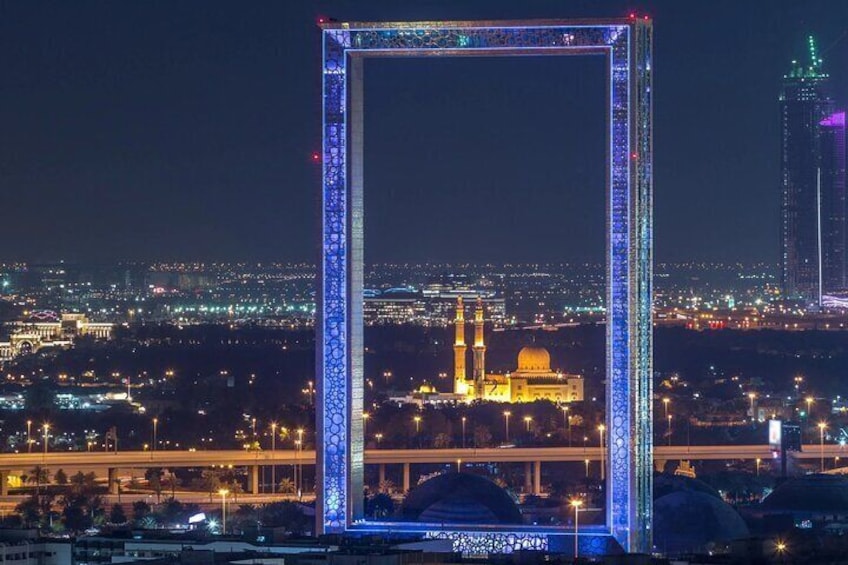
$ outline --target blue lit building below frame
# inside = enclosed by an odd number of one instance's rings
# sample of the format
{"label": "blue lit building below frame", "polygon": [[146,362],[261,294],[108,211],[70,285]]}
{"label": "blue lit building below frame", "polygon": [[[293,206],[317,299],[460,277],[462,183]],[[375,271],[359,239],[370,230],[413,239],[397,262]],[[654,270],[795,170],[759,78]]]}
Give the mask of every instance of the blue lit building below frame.
{"label": "blue lit building below frame", "polygon": [[[651,381],[652,369],[651,281],[652,265],[652,25],[648,19],[487,22],[335,23],[323,24],[323,204],[321,290],[319,298],[318,403],[318,531],[333,533],[380,530],[381,524],[363,521],[363,344],[362,337],[363,221],[362,127],[363,111],[362,69],[364,57],[567,55],[602,54],[607,59],[608,83],[607,288],[607,496],[606,529],[601,533],[586,533],[588,541],[604,535],[614,537],[627,552],[649,552],[651,548],[652,485]],[[482,534],[492,540],[516,540],[511,530],[488,529],[483,533],[443,527],[438,534],[477,542]],[[522,528],[521,543],[546,545],[569,534],[566,528],[555,534],[538,533],[538,539]]]}

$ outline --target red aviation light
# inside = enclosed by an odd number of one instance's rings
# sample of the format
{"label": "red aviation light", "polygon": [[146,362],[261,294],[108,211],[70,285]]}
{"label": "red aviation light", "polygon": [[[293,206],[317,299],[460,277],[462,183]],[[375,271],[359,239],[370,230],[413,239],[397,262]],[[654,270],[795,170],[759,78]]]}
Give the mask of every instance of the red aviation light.
{"label": "red aviation light", "polygon": [[312,161],[317,163],[318,162],[321,160],[320,154],[316,151],[311,154],[311,157]]}

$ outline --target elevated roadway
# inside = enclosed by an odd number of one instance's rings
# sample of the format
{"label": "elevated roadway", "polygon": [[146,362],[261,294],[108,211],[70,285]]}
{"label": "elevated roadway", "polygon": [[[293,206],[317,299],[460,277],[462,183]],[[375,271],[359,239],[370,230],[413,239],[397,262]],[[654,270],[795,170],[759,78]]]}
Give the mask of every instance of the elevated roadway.
{"label": "elevated roadway", "polygon": [[[219,450],[194,451],[184,450],[97,452],[55,452],[0,455],[0,481],[6,494],[6,479],[10,473],[21,474],[38,465],[54,470],[61,468],[108,472],[111,478],[121,469],[234,466],[251,468],[249,478],[253,478],[251,490],[258,492],[256,477],[260,467],[271,465],[314,465],[316,455],[314,450],[303,451],[279,449],[272,451]],[[380,466],[382,477],[385,465],[402,465],[404,469],[404,487],[408,485],[409,466],[413,464],[494,463],[522,463],[535,466],[537,483],[541,463],[599,461],[602,450],[598,447],[539,447],[535,448],[397,449],[373,449],[365,451],[365,464]],[[654,446],[654,460],[658,468],[669,461],[742,460],[769,460],[774,456],[767,445],[693,445],[689,446]],[[804,446],[802,452],[790,454],[794,459],[830,459],[846,456],[848,448],[831,444],[822,446],[813,444]]]}

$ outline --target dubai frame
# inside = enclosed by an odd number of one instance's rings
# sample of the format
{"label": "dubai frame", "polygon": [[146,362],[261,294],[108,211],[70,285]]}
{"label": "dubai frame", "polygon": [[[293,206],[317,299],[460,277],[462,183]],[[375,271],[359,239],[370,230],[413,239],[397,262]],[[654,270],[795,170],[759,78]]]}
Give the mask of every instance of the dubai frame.
{"label": "dubai frame", "polygon": [[366,521],[363,497],[364,444],[363,431],[363,61],[369,57],[441,57],[551,55],[602,55],[606,61],[607,92],[606,261],[607,489],[605,525],[580,528],[578,541],[587,553],[607,551],[613,537],[625,551],[647,553],[651,551],[652,470],[652,21],[632,16],[622,19],[374,23],[322,23],[323,57],[323,191],[322,258],[318,312],[317,515],[318,532],[334,533],[418,531],[428,536],[453,539],[455,549],[477,553],[529,548],[565,551],[574,541],[574,531],[563,527],[515,526],[478,526]]}

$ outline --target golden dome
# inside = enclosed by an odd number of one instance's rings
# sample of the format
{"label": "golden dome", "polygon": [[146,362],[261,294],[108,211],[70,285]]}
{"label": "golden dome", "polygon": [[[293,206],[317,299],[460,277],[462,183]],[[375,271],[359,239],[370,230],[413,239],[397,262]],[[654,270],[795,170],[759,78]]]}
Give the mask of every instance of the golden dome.
{"label": "golden dome", "polygon": [[434,386],[430,384],[425,382],[419,387],[419,391],[420,393],[431,394],[436,392],[436,390]]}
{"label": "golden dome", "polygon": [[543,372],[547,373],[551,372],[550,363],[550,354],[545,348],[539,347],[530,347],[528,346],[521,349],[518,355],[517,372]]}

